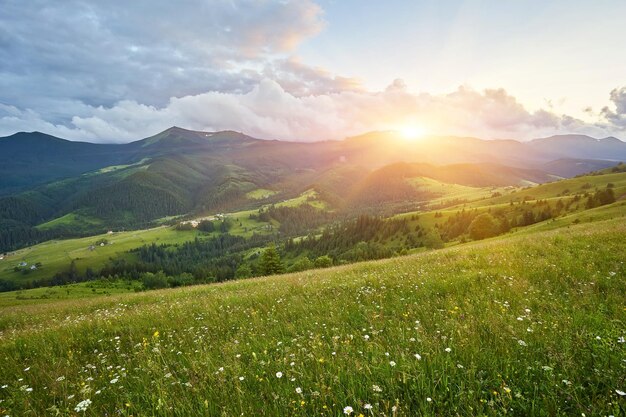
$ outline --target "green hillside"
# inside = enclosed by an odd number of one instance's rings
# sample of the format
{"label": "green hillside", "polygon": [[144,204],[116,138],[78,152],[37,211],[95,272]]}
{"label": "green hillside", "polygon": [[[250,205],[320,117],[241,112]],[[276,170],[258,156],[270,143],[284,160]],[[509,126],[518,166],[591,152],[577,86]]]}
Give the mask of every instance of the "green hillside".
{"label": "green hillside", "polygon": [[51,410],[68,415],[79,402],[88,399],[92,402],[84,415],[121,414],[178,415],[337,415],[347,406],[364,415],[600,415],[622,415],[626,407],[622,393],[626,385],[623,343],[626,293],[623,245],[626,225],[621,218],[526,235],[512,236],[402,258],[210,286],[2,308],[0,316],[0,401],[0,412],[11,415],[43,415]]}

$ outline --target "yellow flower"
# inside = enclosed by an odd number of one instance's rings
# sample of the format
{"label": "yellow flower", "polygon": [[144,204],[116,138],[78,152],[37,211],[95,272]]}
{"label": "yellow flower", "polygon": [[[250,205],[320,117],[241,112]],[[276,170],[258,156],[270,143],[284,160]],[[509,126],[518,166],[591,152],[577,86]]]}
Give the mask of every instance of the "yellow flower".
{"label": "yellow flower", "polygon": [[153,336],[154,338],[158,338],[159,336],[159,332],[158,330],[154,332]]}

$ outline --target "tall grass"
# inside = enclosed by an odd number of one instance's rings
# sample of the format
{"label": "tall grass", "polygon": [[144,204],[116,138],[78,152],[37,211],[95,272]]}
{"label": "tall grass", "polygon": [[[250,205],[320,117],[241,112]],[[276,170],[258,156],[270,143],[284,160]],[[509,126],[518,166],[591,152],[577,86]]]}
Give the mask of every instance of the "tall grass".
{"label": "tall grass", "polygon": [[193,415],[240,416],[339,416],[345,413],[382,416],[451,415],[471,416],[490,415],[545,416],[558,415],[624,415],[626,410],[626,316],[625,247],[626,225],[617,219],[531,235],[508,237],[419,255],[317,271],[192,288],[6,308],[0,312],[0,415],[20,416],[67,415],[188,416]]}

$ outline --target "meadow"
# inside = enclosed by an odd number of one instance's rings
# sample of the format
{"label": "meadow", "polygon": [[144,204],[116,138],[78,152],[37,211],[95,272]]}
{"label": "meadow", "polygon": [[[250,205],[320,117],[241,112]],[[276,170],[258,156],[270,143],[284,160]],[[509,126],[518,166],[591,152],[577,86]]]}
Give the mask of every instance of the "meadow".
{"label": "meadow", "polygon": [[618,218],[545,231],[504,236],[410,256],[299,273],[177,289],[0,307],[0,414],[12,416],[67,415],[187,416],[192,415],[317,416],[513,415],[517,416],[590,415],[626,415],[626,296],[624,239],[626,223]]}

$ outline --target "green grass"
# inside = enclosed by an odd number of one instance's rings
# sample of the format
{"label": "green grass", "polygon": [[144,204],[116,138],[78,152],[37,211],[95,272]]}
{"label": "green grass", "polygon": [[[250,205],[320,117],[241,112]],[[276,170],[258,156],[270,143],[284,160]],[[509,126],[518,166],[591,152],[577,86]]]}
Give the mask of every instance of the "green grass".
{"label": "green grass", "polygon": [[276,194],[277,192],[272,190],[260,188],[254,190],[247,193],[246,192],[246,196],[248,199],[259,200],[267,199],[269,197]]}
{"label": "green grass", "polygon": [[11,415],[76,415],[73,408],[84,399],[92,401],[84,415],[186,416],[191,415],[340,416],[345,406],[353,407],[354,415],[401,416],[432,415],[513,415],[518,416],[625,415],[626,401],[616,390],[626,391],[626,345],[618,338],[626,336],[625,222],[621,218],[548,231],[508,236],[407,257],[294,274],[180,289],[0,308],[0,387],[0,413]]}
{"label": "green grass", "polygon": [[39,225],[35,227],[40,230],[48,230],[63,227],[78,229],[83,229],[87,227],[94,227],[103,226],[104,222],[100,219],[94,217],[82,215],[81,214],[73,212]]}
{"label": "green grass", "polygon": [[[30,247],[12,252],[0,262],[0,278],[19,281],[30,281],[53,276],[57,272],[68,268],[73,259],[79,271],[83,272],[89,267],[96,270],[105,265],[111,257],[125,257],[129,258],[134,255],[126,253],[131,249],[154,242],[159,243],[179,243],[191,240],[202,233],[195,231],[178,231],[171,227],[164,226],[150,229],[106,234],[83,238],[62,240],[53,240]],[[27,274],[20,272],[14,272],[13,268],[22,261],[27,262],[29,266],[36,263],[41,262],[42,266],[38,269]],[[88,248],[101,239],[107,239],[109,243],[104,246],[96,245],[93,251]]]}
{"label": "green grass", "polygon": [[57,300],[62,301],[87,298],[132,292],[139,287],[140,283],[135,281],[116,281],[110,282],[106,280],[99,280],[87,282],[50,287],[45,287],[8,292],[0,292],[0,306],[6,307],[9,306],[38,303],[44,301],[52,301]]}

